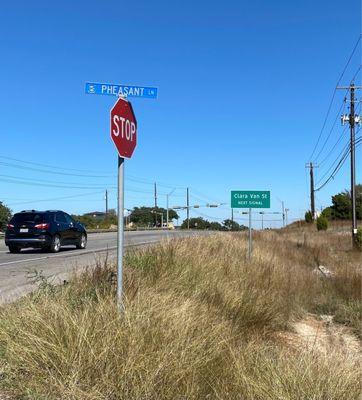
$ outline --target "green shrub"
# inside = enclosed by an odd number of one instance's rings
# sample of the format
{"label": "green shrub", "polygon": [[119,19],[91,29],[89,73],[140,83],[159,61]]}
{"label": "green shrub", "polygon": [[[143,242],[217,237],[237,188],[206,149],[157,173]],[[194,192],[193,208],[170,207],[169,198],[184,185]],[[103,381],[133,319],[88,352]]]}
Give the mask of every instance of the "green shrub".
{"label": "green shrub", "polygon": [[317,229],[318,231],[323,230],[327,230],[328,228],[328,219],[322,214],[317,218],[316,223],[317,221]]}
{"label": "green shrub", "polygon": [[307,211],[305,214],[305,221],[308,223],[312,223],[313,221],[313,219],[311,211]]}

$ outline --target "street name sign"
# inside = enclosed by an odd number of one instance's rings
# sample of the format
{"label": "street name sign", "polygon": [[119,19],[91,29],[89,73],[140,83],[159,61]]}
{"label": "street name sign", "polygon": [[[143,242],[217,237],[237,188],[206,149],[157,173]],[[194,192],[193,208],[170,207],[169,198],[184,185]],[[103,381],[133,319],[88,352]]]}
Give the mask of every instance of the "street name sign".
{"label": "street name sign", "polygon": [[154,87],[149,87],[130,85],[113,84],[107,83],[102,83],[86,82],[85,87],[85,93],[88,94],[107,95],[121,97],[119,96],[128,97],[134,97],[143,98],[156,99],[158,92],[158,88]]}
{"label": "street name sign", "polygon": [[231,191],[231,208],[270,208],[270,191]]}
{"label": "street name sign", "polygon": [[131,103],[123,98],[119,98],[112,109],[110,114],[111,120],[111,137],[116,147],[121,158],[131,158],[137,143],[137,123]]}

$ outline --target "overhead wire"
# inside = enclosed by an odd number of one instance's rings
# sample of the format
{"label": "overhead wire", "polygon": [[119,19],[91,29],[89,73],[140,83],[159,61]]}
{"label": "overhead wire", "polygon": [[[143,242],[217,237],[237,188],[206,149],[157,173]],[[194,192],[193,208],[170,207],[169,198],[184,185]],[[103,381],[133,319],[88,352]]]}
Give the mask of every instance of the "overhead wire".
{"label": "overhead wire", "polygon": [[344,157],[345,153],[348,153],[350,145],[349,141],[347,141],[347,142],[342,149],[338,155],[331,164],[327,170],[322,176],[322,177],[317,180],[316,185],[318,185],[329,173],[335,166],[339,161],[340,159]]}
{"label": "overhead wire", "polygon": [[339,171],[340,170],[347,159],[348,158],[349,148],[348,148],[346,152],[345,152],[333,171],[326,181],[316,189],[315,188],[315,192],[319,191],[320,190],[328,184],[331,179],[334,179],[335,176]]}
{"label": "overhead wire", "polygon": [[328,153],[321,162],[318,163],[319,167],[321,167],[333,152],[336,147],[340,142],[343,138],[345,133],[347,130],[348,126],[345,126],[345,127],[342,132],[335,144],[333,146]]}
{"label": "overhead wire", "polygon": [[[98,194],[102,194],[105,192],[101,191],[97,191],[99,192],[85,193],[75,195],[58,197],[54,198],[42,199],[37,199],[24,201],[8,204],[11,206],[18,205],[35,203],[42,202],[48,202],[61,200],[65,200],[74,199],[79,197],[83,197]],[[87,201],[89,200],[88,198]]]}
{"label": "overhead wire", "polygon": [[334,100],[337,90],[337,88],[343,77],[355,52],[360,42],[362,33],[360,34],[356,43],[349,58],[348,58],[347,62],[338,79],[334,89],[332,95],[327,111],[326,115],[323,122],[317,141],[309,158],[311,161],[317,148],[326,125]]}
{"label": "overhead wire", "polygon": [[339,119],[341,114],[343,114],[345,107],[345,103],[346,99],[345,97],[337,113],[332,126],[321,148],[315,158],[315,160],[316,162],[323,151],[335,127],[337,122]]}

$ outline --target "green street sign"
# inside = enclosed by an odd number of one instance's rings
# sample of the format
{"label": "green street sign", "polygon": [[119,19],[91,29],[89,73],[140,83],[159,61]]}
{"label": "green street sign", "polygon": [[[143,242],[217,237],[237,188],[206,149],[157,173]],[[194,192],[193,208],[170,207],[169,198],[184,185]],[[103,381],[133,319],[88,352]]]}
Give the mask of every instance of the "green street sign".
{"label": "green street sign", "polygon": [[270,208],[270,191],[231,191],[231,208]]}

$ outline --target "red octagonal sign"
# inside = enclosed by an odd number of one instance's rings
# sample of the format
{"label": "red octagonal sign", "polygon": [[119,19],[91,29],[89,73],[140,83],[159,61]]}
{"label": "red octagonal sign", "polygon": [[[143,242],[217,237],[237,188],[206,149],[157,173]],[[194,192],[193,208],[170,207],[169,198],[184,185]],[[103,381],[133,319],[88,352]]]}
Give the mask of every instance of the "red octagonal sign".
{"label": "red octagonal sign", "polygon": [[120,157],[131,158],[137,143],[137,123],[131,103],[123,98],[119,98],[115,105],[111,110],[111,137],[118,151]]}

